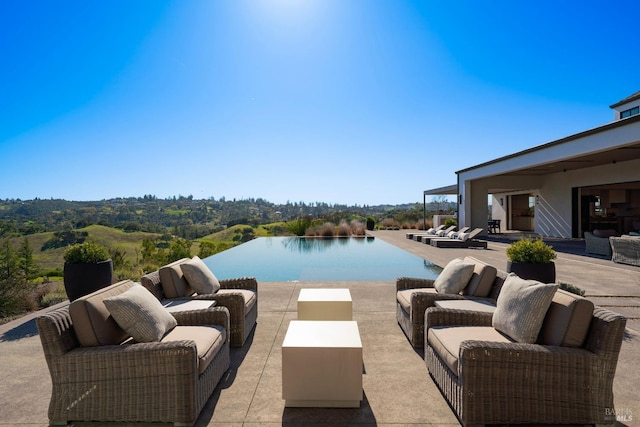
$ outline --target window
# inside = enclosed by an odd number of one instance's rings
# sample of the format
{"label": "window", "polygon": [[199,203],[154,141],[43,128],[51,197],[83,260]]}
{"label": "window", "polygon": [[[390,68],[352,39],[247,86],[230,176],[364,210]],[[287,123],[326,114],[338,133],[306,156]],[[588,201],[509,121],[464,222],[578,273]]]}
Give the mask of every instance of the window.
{"label": "window", "polygon": [[620,111],[620,119],[628,117],[639,114],[640,112],[640,106],[636,106],[636,107],[622,111],[621,113]]}

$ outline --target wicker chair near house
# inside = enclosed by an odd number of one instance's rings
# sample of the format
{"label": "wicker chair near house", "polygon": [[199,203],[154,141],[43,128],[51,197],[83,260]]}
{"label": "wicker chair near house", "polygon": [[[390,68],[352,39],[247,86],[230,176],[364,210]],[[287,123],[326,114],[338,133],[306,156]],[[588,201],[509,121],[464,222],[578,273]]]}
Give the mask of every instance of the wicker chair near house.
{"label": "wicker chair near house", "polygon": [[[613,394],[613,382],[627,319],[622,316],[598,307],[579,297],[557,290],[543,322],[541,331],[533,341],[525,342],[512,338],[494,328],[498,307],[494,314],[475,311],[448,309],[433,307],[426,311],[425,360],[429,373],[463,425],[509,424],[610,424],[616,421]],[[528,310],[523,310],[523,314],[528,315]]]}
{"label": "wicker chair near house", "polygon": [[[86,421],[100,425],[111,422],[136,423],[173,423],[179,425],[192,425],[230,365],[229,335],[229,313],[225,307],[213,307],[202,310],[169,313],[140,285],[127,280],[107,287],[74,301],[70,306],[63,307],[38,317],[36,322],[51,377],[52,389],[48,414],[51,425]],[[130,331],[114,321],[112,308],[107,309],[107,299],[126,304],[143,301],[142,306],[128,307],[127,316],[139,314],[143,319],[129,323],[128,327],[143,325],[145,332],[153,328],[147,323],[160,324],[145,304],[156,305],[155,309],[173,322],[165,331],[160,331],[156,341],[143,342],[140,338],[133,339]]]}
{"label": "wicker chair near house", "polygon": [[616,236],[615,230],[595,230],[592,232],[584,232],[585,246],[585,252],[591,254],[601,255],[611,259],[612,253],[609,237]]}
{"label": "wicker chair near house", "polygon": [[640,237],[624,235],[620,237],[611,237],[610,240],[612,251],[612,261],[630,265],[640,266]]}
{"label": "wicker chair near house", "polygon": [[146,288],[164,304],[170,304],[172,300],[182,300],[186,299],[209,300],[215,301],[217,305],[228,308],[230,316],[231,347],[242,347],[256,324],[258,312],[258,284],[256,278],[240,278],[219,280],[220,289],[214,293],[208,294],[196,293],[193,286],[186,279],[180,265],[190,261],[190,258],[183,258],[162,267],[160,269],[142,276],[141,284]]}

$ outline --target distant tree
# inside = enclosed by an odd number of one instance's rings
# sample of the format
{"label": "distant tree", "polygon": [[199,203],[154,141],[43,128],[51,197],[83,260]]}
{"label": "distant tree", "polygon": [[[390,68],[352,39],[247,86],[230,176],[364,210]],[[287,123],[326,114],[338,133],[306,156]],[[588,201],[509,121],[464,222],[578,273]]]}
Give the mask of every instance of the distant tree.
{"label": "distant tree", "polygon": [[38,269],[34,262],[33,255],[33,251],[29,243],[29,239],[25,238],[22,245],[20,249],[20,269],[22,274],[23,280],[25,284],[31,279],[38,275]]}
{"label": "distant tree", "polygon": [[169,244],[169,249],[167,257],[167,262],[172,262],[178,260],[182,258],[190,258],[191,254],[190,249],[192,245],[192,242],[184,239],[176,239]]}
{"label": "distant tree", "polygon": [[27,288],[22,278],[23,274],[20,267],[20,257],[19,252],[14,249],[8,239],[5,239],[0,246],[0,318],[9,317],[23,311],[23,307]]}

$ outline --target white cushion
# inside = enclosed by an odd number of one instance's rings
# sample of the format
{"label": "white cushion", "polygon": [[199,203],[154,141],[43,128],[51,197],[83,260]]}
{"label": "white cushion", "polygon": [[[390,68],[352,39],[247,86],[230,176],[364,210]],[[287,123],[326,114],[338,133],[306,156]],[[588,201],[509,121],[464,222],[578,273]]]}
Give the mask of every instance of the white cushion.
{"label": "white cushion", "polygon": [[160,341],[165,334],[173,329],[177,324],[176,320],[149,291],[137,283],[122,294],[105,299],[104,303],[115,322],[137,342],[155,342]]}
{"label": "white cushion", "polygon": [[457,294],[466,287],[474,272],[475,264],[464,262],[461,258],[456,258],[449,262],[435,280],[434,283],[434,287],[438,293],[451,294]]}
{"label": "white cushion", "polygon": [[430,228],[426,230],[426,233],[431,234],[435,234],[435,230],[434,228]]}
{"label": "white cushion", "polygon": [[185,278],[192,289],[199,294],[214,294],[221,288],[220,283],[213,273],[198,256],[194,256],[191,260],[180,265]]}
{"label": "white cushion", "polygon": [[535,343],[554,295],[558,287],[556,284],[546,284],[533,280],[525,280],[511,272],[506,278],[497,300],[496,307],[492,320],[493,327],[518,342],[525,343]]}
{"label": "white cushion", "polygon": [[457,237],[458,239],[459,240],[464,241],[468,240],[470,233],[459,233]]}

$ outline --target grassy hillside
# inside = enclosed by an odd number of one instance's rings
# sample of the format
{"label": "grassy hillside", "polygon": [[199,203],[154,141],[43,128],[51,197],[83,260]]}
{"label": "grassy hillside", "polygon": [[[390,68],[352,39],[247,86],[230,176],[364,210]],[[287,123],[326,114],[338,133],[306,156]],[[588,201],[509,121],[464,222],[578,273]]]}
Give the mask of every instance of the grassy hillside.
{"label": "grassy hillside", "polygon": [[[120,248],[126,251],[127,257],[132,260],[136,260],[136,250],[140,252],[142,241],[146,238],[153,239],[159,237],[160,234],[140,232],[135,232],[127,233],[122,230],[99,225],[93,225],[76,230],[88,233],[87,240],[93,241],[109,248]],[[64,247],[52,249],[41,250],[45,243],[53,238],[53,232],[46,232],[44,233],[38,233],[26,236],[33,251],[34,259],[35,263],[43,270],[62,269],[64,264],[63,256],[65,249]],[[20,237],[12,239],[13,243],[17,245],[24,241],[25,237]]]}
{"label": "grassy hillside", "polygon": [[[127,259],[134,263],[139,255],[144,239],[158,239],[161,234],[142,232],[125,232],[119,229],[98,225],[92,225],[75,231],[88,233],[87,240],[95,242],[109,248],[118,248],[126,252]],[[63,269],[65,247],[42,250],[45,243],[53,238],[53,232],[44,232],[26,236],[33,251],[34,260],[38,267],[46,271],[56,269]],[[206,236],[201,239],[215,243],[237,244],[241,242],[241,236],[248,225],[236,225],[223,230]],[[256,237],[273,235],[274,228],[284,228],[284,223],[275,223],[252,228],[252,235]],[[191,247],[191,255],[198,255],[200,246],[199,241],[194,241]],[[25,237],[11,238],[13,244],[17,247],[24,241]]]}

